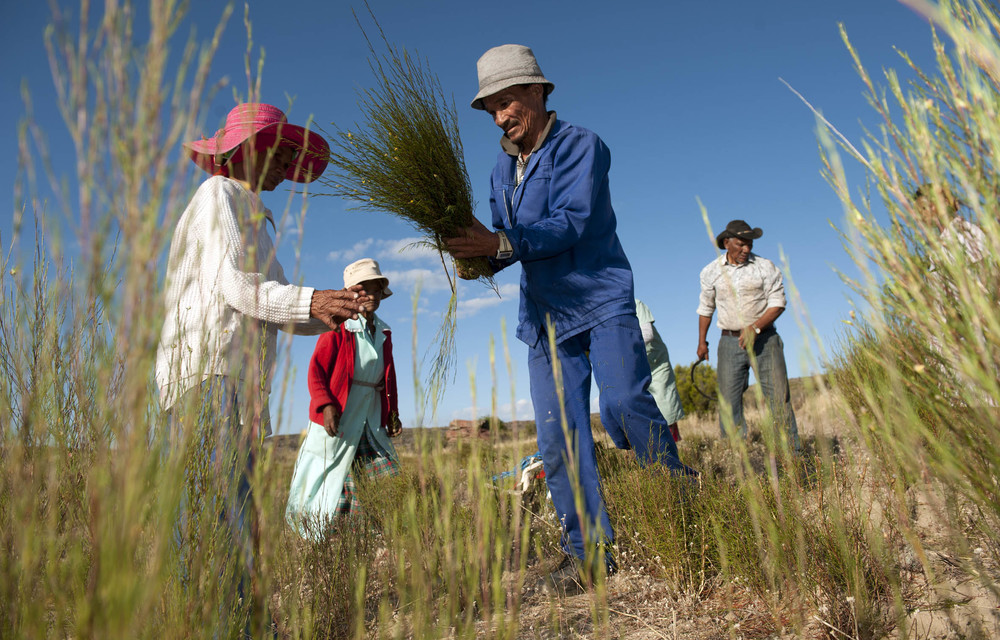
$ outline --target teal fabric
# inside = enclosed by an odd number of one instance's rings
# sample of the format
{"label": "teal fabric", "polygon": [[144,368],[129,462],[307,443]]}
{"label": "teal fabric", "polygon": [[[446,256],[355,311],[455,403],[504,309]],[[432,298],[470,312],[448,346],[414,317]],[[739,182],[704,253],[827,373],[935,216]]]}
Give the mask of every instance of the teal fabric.
{"label": "teal fabric", "polygon": [[385,429],[381,427],[381,404],[379,391],[374,387],[357,382],[379,383],[384,375],[383,347],[387,325],[374,315],[375,331],[373,336],[366,328],[367,324],[363,317],[345,322],[345,328],[355,334],[355,361],[354,378],[340,422],[338,437],[330,437],[322,425],[310,422],[295,465],[286,510],[286,521],[303,536],[308,533],[302,526],[303,519],[322,522],[333,517],[348,473],[354,460],[362,434],[367,431],[369,439],[380,455],[396,460],[396,452]]}
{"label": "teal fabric", "polygon": [[667,347],[655,327],[655,319],[649,307],[636,298],[636,312],[640,325],[649,324],[653,326],[653,339],[646,346],[646,353],[651,371],[652,379],[648,389],[668,424],[673,424],[680,420],[685,415],[679,394]]}

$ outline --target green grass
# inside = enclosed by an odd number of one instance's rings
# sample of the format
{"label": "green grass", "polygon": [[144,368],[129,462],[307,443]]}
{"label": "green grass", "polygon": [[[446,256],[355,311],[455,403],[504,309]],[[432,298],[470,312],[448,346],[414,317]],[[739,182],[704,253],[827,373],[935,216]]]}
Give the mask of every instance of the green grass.
{"label": "green grass", "polygon": [[[229,589],[238,565],[216,515],[221,491],[195,421],[168,433],[150,378],[162,315],[148,309],[160,284],[147,259],[162,254],[192,183],[157,154],[127,153],[193,137],[207,128],[186,105],[207,103],[207,70],[217,39],[191,45],[187,76],[168,80],[161,75],[178,5],[157,5],[150,44],[133,46],[126,13],[111,14],[100,39],[57,28],[51,32],[57,72],[70,136],[79,142],[77,193],[60,211],[26,207],[5,247],[0,282],[0,630],[12,638],[228,638],[248,620],[260,636],[272,616],[281,638],[470,638],[615,637],[633,629],[668,637],[678,629],[653,609],[692,618],[691,637],[813,636],[875,638],[916,629],[930,612],[990,610],[983,599],[963,604],[935,596],[934,586],[963,580],[996,597],[1000,562],[997,434],[1000,360],[999,176],[994,173],[1000,133],[998,18],[992,6],[972,2],[942,5],[938,19],[938,69],[906,87],[889,71],[880,87],[857,65],[884,125],[866,144],[852,145],[825,129],[823,163],[846,211],[841,233],[863,276],[852,283],[859,310],[837,348],[828,382],[804,388],[797,402],[806,451],[798,458],[781,448],[767,413],[752,412],[748,441],[719,442],[715,417],[682,421],[681,457],[703,473],[696,488],[643,468],[602,437],[599,459],[622,572],[579,600],[547,600],[534,586],[558,556],[558,529],[543,494],[519,495],[491,480],[534,449],[530,424],[495,430],[488,437],[450,442],[442,430],[409,430],[401,443],[402,475],[359,486],[365,514],[320,543],[301,541],[284,523],[284,504],[297,442],[269,441],[253,481],[258,529],[257,580],[242,602]],[[918,216],[908,193],[926,181],[949,181],[986,233],[989,257],[974,268],[940,240],[933,221]],[[20,130],[28,201],[45,175],[45,150],[28,123]],[[840,152],[862,163],[888,217],[881,217],[845,182]],[[67,212],[82,223],[71,239],[40,232]],[[180,546],[174,538],[182,504],[193,514]],[[966,628],[989,636],[989,622],[972,616]],[[138,59],[146,71],[138,80],[129,72]],[[63,249],[69,241],[78,246],[71,263]],[[935,278],[928,277],[928,259],[938,265]],[[211,413],[201,427],[217,428]]]}

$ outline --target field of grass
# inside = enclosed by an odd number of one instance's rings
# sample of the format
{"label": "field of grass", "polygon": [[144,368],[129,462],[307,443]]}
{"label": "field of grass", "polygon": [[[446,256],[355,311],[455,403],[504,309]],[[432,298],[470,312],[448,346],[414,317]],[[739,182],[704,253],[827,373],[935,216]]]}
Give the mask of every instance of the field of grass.
{"label": "field of grass", "polygon": [[[1000,261],[1000,14],[993,4],[977,0],[918,6],[935,25],[936,70],[914,70],[917,81],[904,87],[890,70],[876,82],[856,57],[856,68],[883,123],[865,141],[851,142],[820,118],[821,165],[844,209],[843,244],[862,277],[850,280],[858,309],[823,360],[828,365],[824,378],[796,381],[792,392],[805,452],[793,456],[767,414],[751,409],[748,440],[720,440],[714,417],[682,420],[681,458],[701,472],[697,487],[638,466],[630,453],[614,449],[595,423],[605,496],[614,527],[620,572],[583,595],[558,599],[540,592],[537,581],[558,562],[559,527],[541,489],[519,493],[492,478],[535,449],[528,425],[456,441],[433,429],[406,430],[400,476],[358,484],[364,516],[339,525],[320,542],[305,542],[286,525],[283,512],[297,437],[267,439],[252,479],[251,528],[245,548],[231,540],[219,513],[233,486],[208,444],[225,425],[220,407],[184,406],[169,420],[159,409],[152,372],[163,311],[150,309],[162,282],[149,260],[165,251],[174,222],[195,185],[163,155],[134,150],[170,148],[206,129],[195,108],[212,93],[207,73],[228,13],[211,39],[178,48],[185,64],[176,78],[167,78],[167,51],[184,5],[169,1],[151,4],[150,37],[134,42],[129,2],[106,3],[99,25],[56,25],[47,34],[63,117],[77,150],[74,197],[46,203],[37,181],[62,194],[63,177],[50,175],[44,136],[28,118],[18,133],[23,172],[13,238],[5,238],[0,273],[0,636],[14,638],[231,638],[248,626],[254,637],[311,638],[819,638],[987,638],[1000,636]],[[953,214],[946,202],[916,203],[912,191],[926,183],[947,183],[963,203],[960,212],[984,231],[980,256],[941,231]],[[868,187],[861,196],[845,177],[844,162],[863,165]],[[253,101],[260,84],[248,57],[246,101]],[[72,241],[53,233],[60,219],[78,222]],[[261,356],[249,340],[241,363]],[[764,406],[753,388],[747,401]],[[785,284],[795,300],[793,272]]]}
{"label": "field of grass", "polygon": [[[948,534],[958,516],[966,529],[981,525],[973,509],[944,510],[947,492],[931,483],[909,487],[904,498],[908,532],[917,542],[912,545],[885,512],[895,503],[858,435],[849,410],[836,393],[810,379],[790,381],[806,455],[784,464],[769,453],[759,428],[764,418],[755,408],[748,411],[751,433],[745,448],[720,441],[716,418],[687,418],[680,422],[682,459],[702,471],[700,491],[685,502],[670,481],[638,467],[630,453],[615,449],[594,415],[607,501],[618,537],[616,551],[622,570],[597,592],[558,600],[538,589],[539,579],[559,561],[558,534],[551,508],[539,494],[517,495],[509,507],[525,509],[528,557],[522,569],[504,567],[498,581],[503,593],[495,615],[517,615],[518,628],[509,638],[653,638],[884,637],[943,637],[957,629],[963,637],[991,637],[1000,632],[1000,619],[994,613],[998,599],[981,581],[1000,578],[995,562],[980,549],[967,558],[958,557]],[[386,491],[395,492],[399,483],[415,486],[433,464],[428,458],[447,459],[453,467],[442,474],[464,484],[479,472],[487,478],[513,466],[519,456],[534,451],[533,435],[515,441],[508,431],[491,438],[447,441],[441,429],[410,429],[398,444],[405,472]],[[273,454],[266,490],[275,492],[274,506],[279,512],[297,451],[299,435],[270,437],[266,445]],[[376,632],[375,600],[395,609],[394,629],[408,636],[405,608],[394,597],[386,604],[385,582],[367,585],[369,636],[396,635],[392,628]],[[369,565],[399,563],[398,550],[391,541],[402,533],[383,529],[374,547],[367,543]],[[463,633],[453,627],[440,634],[505,636],[481,618]],[[366,487],[366,496],[381,509],[399,509],[396,499],[383,497],[381,484]],[[458,510],[475,510],[474,482],[468,491],[454,488]],[[436,442],[429,457],[419,444],[425,436]],[[293,585],[304,579],[291,569]],[[385,513],[371,515],[384,525]],[[968,562],[975,560],[980,567],[971,572]],[[511,556],[515,546],[497,552]],[[300,552],[309,555],[308,545],[300,545]],[[775,548],[761,548],[762,538]]]}

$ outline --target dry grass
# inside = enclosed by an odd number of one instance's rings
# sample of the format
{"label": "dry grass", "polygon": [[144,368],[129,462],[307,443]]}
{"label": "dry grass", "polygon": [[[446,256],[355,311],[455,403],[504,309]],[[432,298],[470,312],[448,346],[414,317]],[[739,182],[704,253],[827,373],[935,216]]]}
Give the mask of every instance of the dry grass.
{"label": "dry grass", "polygon": [[[971,575],[941,559],[949,571],[935,578],[912,559],[912,549],[891,528],[884,486],[866,454],[864,444],[849,434],[855,429],[844,402],[832,391],[808,393],[804,384],[793,384],[793,400],[807,452],[816,458],[815,476],[798,483],[802,516],[809,519],[814,538],[810,553],[830,559],[837,557],[837,539],[854,540],[857,561],[870,568],[882,566],[903,568],[897,583],[884,575],[874,582],[886,588],[865,614],[859,601],[851,599],[835,569],[818,562],[805,568],[817,592],[788,599],[773,590],[773,579],[758,565],[750,513],[721,522],[724,529],[696,538],[709,547],[664,553],[676,536],[689,535],[719,511],[739,512],[739,500],[727,493],[745,469],[740,451],[719,440],[716,420],[689,418],[682,421],[681,457],[702,469],[704,486],[692,503],[678,509],[663,485],[631,464],[631,454],[610,449],[611,442],[599,427],[595,431],[604,447],[601,457],[610,509],[618,536],[617,551],[621,570],[598,592],[555,601],[535,586],[558,559],[557,532],[545,502],[531,517],[531,552],[522,576],[505,572],[501,583],[517,606],[503,615],[517,617],[517,638],[725,638],[838,637],[837,627],[847,637],[878,636],[896,627],[890,616],[893,598],[899,598],[907,610],[923,610],[909,616],[915,628],[943,628],[945,617],[958,626],[987,628],[982,606],[991,596],[979,589],[969,598]],[[516,453],[532,450],[533,440],[507,438],[491,442],[492,454],[483,458],[482,441],[447,443],[448,455],[477,456],[480,462],[495,465],[486,472],[500,472]],[[752,469],[767,484],[772,463],[755,426],[763,417],[755,410],[748,411],[751,433],[746,451]],[[931,553],[948,553],[947,528],[929,514],[925,496],[918,519],[921,533]],[[284,477],[273,477],[275,491],[285,491],[296,436],[280,436],[268,441]],[[427,465],[412,433],[407,447],[399,447],[408,474],[418,465]],[[481,618],[473,626],[478,636],[505,635]],[[388,629],[376,630],[376,615],[369,613],[367,637],[378,637]],[[643,506],[646,492],[665,509],[655,514]],[[752,555],[741,558],[733,542],[741,537]],[[728,567],[718,549],[720,538],[730,545]],[[454,477],[459,482],[469,479],[461,469],[472,461],[466,457]],[[386,598],[387,584],[369,586],[369,591]],[[872,531],[881,531],[882,547],[865,538]],[[834,464],[834,482],[818,478]],[[458,492],[458,499],[475,503],[474,494]],[[823,527],[843,526],[839,533]],[[830,501],[837,501],[838,509],[831,511]],[[969,527],[975,517],[968,511]]]}
{"label": "dry grass", "polygon": [[[426,430],[408,433],[403,475],[360,487],[366,516],[318,545],[297,541],[284,523],[283,509],[296,439],[267,443],[269,454],[253,478],[260,531],[254,597],[269,602],[282,638],[535,638],[998,637],[1000,530],[998,411],[1000,236],[997,159],[1000,154],[1000,17],[992,4],[946,2],[930,13],[958,46],[951,53],[937,40],[939,76],[923,75],[906,91],[890,72],[884,91],[857,65],[885,126],[862,153],[844,139],[842,149],[864,164],[892,222],[884,227],[866,199],[855,202],[833,146],[825,147],[824,164],[847,213],[846,244],[869,280],[851,283],[867,305],[872,336],[849,335],[840,349],[836,378],[847,402],[824,388],[793,391],[806,453],[800,458],[780,449],[769,417],[752,411],[750,439],[720,442],[714,419],[682,421],[681,457],[702,472],[697,488],[644,468],[600,438],[599,459],[622,571],[589,594],[559,601],[541,595],[534,585],[558,558],[559,529],[542,494],[521,496],[491,479],[533,448],[525,438],[448,443]],[[78,143],[78,201],[61,213],[77,221],[81,260],[69,260],[42,235],[34,243],[15,238],[0,267],[0,531],[0,630],[14,638],[154,638],[225,637],[246,621],[247,601],[230,598],[235,559],[218,517],[219,493],[202,481],[212,468],[195,428],[167,438],[149,379],[161,318],[143,313],[157,284],[147,259],[163,252],[169,227],[191,186],[163,155],[134,153],[204,131],[187,102],[201,103],[215,40],[187,50],[193,75],[163,80],[165,53],[182,6],[156,2],[149,43],[134,43],[126,2],[108,4],[100,27],[52,31],[56,74],[71,135]],[[973,270],[938,233],[912,205],[908,188],[927,181],[951,183],[985,232],[988,256]],[[24,163],[46,168],[44,138],[28,124],[19,137]],[[183,501],[200,514],[181,545],[174,538]],[[927,258],[934,258],[943,286],[928,286]],[[261,636],[269,620],[260,606],[252,622]],[[40,207],[31,212],[45,229],[51,214]],[[109,239],[120,229],[122,252]]]}

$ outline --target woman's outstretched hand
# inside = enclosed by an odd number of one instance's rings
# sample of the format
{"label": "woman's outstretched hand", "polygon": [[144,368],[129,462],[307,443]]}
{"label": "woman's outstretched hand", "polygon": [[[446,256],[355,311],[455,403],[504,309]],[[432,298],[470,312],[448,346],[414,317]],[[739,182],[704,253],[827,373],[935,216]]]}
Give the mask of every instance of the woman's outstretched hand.
{"label": "woman's outstretched hand", "polygon": [[358,315],[366,310],[365,305],[371,302],[371,298],[366,294],[363,287],[359,284],[347,289],[337,290],[314,290],[311,301],[310,315],[321,320],[332,329],[336,329],[340,324],[350,319],[357,319]]}

